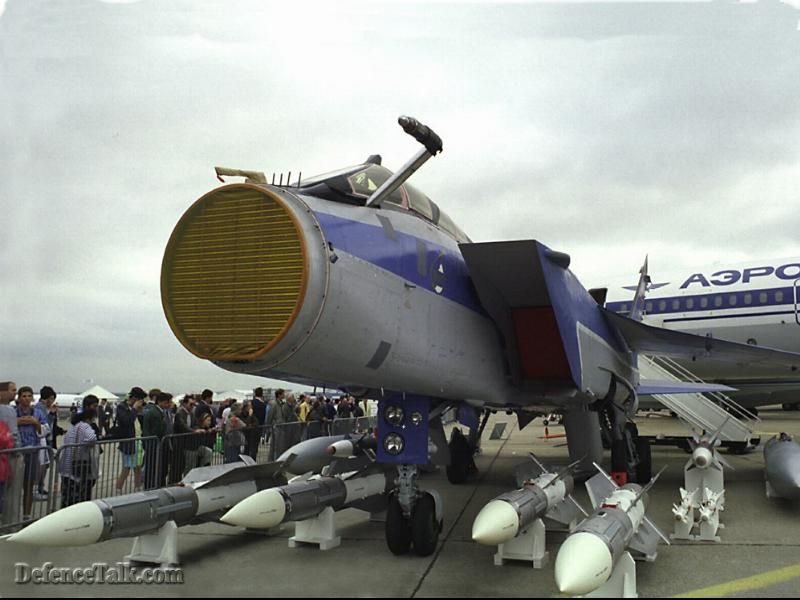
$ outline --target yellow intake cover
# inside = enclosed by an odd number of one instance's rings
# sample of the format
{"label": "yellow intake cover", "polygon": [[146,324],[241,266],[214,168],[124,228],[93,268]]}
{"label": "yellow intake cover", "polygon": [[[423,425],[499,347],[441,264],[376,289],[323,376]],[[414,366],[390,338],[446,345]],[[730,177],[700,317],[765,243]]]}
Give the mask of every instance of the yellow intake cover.
{"label": "yellow intake cover", "polygon": [[283,199],[268,189],[252,184],[234,184],[218,188],[201,197],[185,213],[176,226],[168,242],[162,263],[161,280],[162,303],[168,323],[179,341],[193,354],[209,360],[244,361],[257,359],[280,341],[294,321],[303,301],[307,280],[306,250],[303,232]]}

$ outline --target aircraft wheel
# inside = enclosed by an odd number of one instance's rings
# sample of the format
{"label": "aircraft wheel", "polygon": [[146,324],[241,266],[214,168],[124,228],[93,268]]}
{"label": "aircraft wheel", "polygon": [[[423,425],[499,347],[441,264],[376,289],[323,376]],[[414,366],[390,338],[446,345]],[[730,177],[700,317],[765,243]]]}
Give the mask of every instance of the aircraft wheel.
{"label": "aircraft wheel", "polygon": [[415,552],[421,556],[429,556],[434,552],[437,546],[440,526],[436,519],[435,503],[433,497],[429,494],[423,494],[417,501],[413,511],[411,529],[414,548]]}
{"label": "aircraft wheel", "polygon": [[396,555],[408,554],[412,541],[412,535],[411,522],[404,516],[399,501],[394,493],[390,497],[387,509],[385,533],[387,544],[391,552]]}
{"label": "aircraft wheel", "polygon": [[469,474],[472,461],[472,451],[466,438],[459,429],[454,429],[449,443],[450,459],[450,463],[446,468],[447,477],[449,482],[453,484],[459,484],[465,482]]}
{"label": "aircraft wheel", "polygon": [[636,437],[634,442],[639,461],[636,467],[636,475],[638,484],[646,484],[652,477],[652,464],[651,447],[648,440],[640,437]]}
{"label": "aircraft wheel", "polygon": [[795,407],[793,404],[787,403],[783,403],[782,406],[782,410],[785,411],[791,411],[795,409]]}

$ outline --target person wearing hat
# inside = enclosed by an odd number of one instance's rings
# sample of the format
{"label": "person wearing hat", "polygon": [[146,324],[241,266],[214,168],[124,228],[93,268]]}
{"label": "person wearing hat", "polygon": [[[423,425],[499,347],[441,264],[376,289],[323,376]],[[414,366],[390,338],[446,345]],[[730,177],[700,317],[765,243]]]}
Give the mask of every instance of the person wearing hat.
{"label": "person wearing hat", "polygon": [[119,404],[113,426],[111,430],[113,437],[124,440],[117,445],[122,457],[122,469],[116,481],[116,487],[118,491],[122,490],[131,470],[134,470],[134,485],[136,490],[141,487],[142,479],[141,440],[141,428],[140,413],[147,394],[143,389],[137,386],[131,389],[125,402]]}

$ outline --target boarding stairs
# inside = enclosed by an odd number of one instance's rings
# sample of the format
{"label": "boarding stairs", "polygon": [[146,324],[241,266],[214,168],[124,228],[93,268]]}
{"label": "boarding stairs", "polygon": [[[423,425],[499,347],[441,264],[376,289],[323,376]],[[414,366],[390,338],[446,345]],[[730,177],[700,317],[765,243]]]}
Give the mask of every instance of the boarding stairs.
{"label": "boarding stairs", "polygon": [[[754,436],[754,431],[760,419],[727,396],[719,392],[704,392],[706,393],[666,394],[659,394],[652,396],[686,422],[699,434],[715,432],[722,427],[719,437],[722,441],[743,442],[748,445]],[[656,357],[639,355],[638,366],[642,380],[679,381],[697,383],[705,383],[687,369],[668,357]]]}

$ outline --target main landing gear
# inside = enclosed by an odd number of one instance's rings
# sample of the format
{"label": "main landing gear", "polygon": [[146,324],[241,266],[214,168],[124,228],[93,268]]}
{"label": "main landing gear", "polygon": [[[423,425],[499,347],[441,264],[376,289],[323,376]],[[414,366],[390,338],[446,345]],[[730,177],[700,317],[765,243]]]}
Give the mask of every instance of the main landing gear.
{"label": "main landing gear", "polygon": [[[652,465],[651,448],[648,439],[639,436],[637,425],[628,419],[628,415],[636,411],[628,411],[609,399],[604,399],[597,408],[604,437],[609,441],[611,453],[611,475],[619,486],[629,482],[634,482],[642,484],[649,482],[652,476]],[[628,406],[635,406],[629,398]]]}
{"label": "main landing gear", "polygon": [[441,502],[436,492],[419,490],[416,484],[417,470],[416,465],[398,465],[398,489],[390,495],[386,521],[386,536],[387,544],[392,553],[398,555],[407,553],[413,548],[416,554],[423,556],[429,556],[435,551],[442,528]]}

